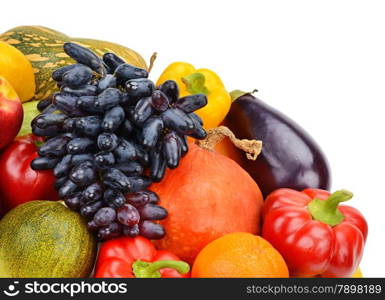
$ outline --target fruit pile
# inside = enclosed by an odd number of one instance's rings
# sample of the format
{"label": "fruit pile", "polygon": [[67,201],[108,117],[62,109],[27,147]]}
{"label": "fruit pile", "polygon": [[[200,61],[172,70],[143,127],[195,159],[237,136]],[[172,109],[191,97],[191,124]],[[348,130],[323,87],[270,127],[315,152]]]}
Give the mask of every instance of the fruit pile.
{"label": "fruit pile", "polygon": [[352,198],[352,193],[345,190],[330,192],[330,170],[325,155],[317,144],[298,124],[252,95],[237,90],[229,93],[218,75],[209,69],[197,69],[189,63],[177,62],[170,64],[155,83],[149,79],[149,69],[140,55],[130,49],[109,42],[72,38],[53,30],[37,26],[16,27],[0,36],[0,129],[0,264],[0,277],[175,277],[354,277],[362,257],[368,231],[367,223],[359,211],[352,207],[339,204]]}
{"label": "fruit pile", "polygon": [[97,231],[98,240],[105,240],[121,235],[134,237],[139,234],[151,239],[161,239],[165,234],[163,227],[151,221],[164,219],[167,215],[167,211],[157,204],[160,200],[155,193],[147,189],[153,181],[158,182],[163,178],[167,167],[173,169],[177,167],[181,157],[188,152],[187,135],[201,140],[207,136],[202,126],[202,120],[193,112],[207,104],[207,97],[201,93],[180,98],[177,84],[170,80],[165,82],[156,89],[154,83],[148,79],[148,71],[126,64],[121,58],[112,53],[105,53],[102,60],[90,50],[73,43],[64,43],[64,51],[78,63],[56,69],[52,76],[60,88],[60,92],[53,94],[51,105],[47,100],[39,105],[43,112],[32,121],[32,130],[35,135],[45,137],[45,142],[39,149],[39,158],[34,159],[31,165],[34,170],[53,169],[59,196],[72,209],[77,211],[89,220],[87,225],[90,230]]}

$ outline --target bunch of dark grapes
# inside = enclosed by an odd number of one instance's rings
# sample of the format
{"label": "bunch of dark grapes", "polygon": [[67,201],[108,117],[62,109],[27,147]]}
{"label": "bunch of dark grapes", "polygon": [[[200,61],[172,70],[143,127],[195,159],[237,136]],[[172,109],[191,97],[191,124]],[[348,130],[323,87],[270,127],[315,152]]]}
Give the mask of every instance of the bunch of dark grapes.
{"label": "bunch of dark grapes", "polygon": [[165,234],[164,228],[153,220],[166,219],[167,211],[157,204],[159,200],[158,195],[148,189],[152,182],[161,182],[167,167],[172,169],[177,167],[182,156],[188,152],[187,136],[199,139],[206,138],[206,133],[202,126],[202,120],[193,112],[207,104],[206,95],[198,94],[179,98],[178,85],[173,81],[167,81],[156,88],[153,82],[149,80],[147,71],[128,64],[113,53],[105,53],[102,59],[89,50],[74,43],[66,43],[63,50],[78,63],[59,68],[51,75],[61,89],[49,98],[41,101],[37,107],[42,111],[32,122],[33,134],[45,137],[45,142],[39,149],[39,156],[30,164],[34,170],[52,169],[56,178],[56,187],[60,196],[69,208],[78,212],[88,219],[88,228],[96,233],[99,240],[105,240],[122,235],[133,237],[139,235],[152,239],[161,239]]}

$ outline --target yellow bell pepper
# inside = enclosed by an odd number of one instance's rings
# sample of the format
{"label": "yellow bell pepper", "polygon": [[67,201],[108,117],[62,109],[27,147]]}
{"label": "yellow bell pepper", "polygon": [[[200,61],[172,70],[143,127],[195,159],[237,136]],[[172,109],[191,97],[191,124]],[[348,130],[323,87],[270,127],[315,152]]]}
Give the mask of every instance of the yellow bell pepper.
{"label": "yellow bell pepper", "polygon": [[363,278],[363,275],[361,270],[360,267],[358,267],[351,277],[352,278]]}
{"label": "yellow bell pepper", "polygon": [[205,68],[197,69],[191,64],[183,62],[174,62],[167,67],[163,72],[157,82],[157,86],[168,80],[175,80],[180,90],[180,97],[182,97],[193,94],[201,93],[206,95],[208,99],[208,104],[204,107],[195,112],[202,118],[204,124],[204,128],[208,129],[216,127],[223,121],[229,110],[231,105],[231,98],[219,76],[214,72]]}

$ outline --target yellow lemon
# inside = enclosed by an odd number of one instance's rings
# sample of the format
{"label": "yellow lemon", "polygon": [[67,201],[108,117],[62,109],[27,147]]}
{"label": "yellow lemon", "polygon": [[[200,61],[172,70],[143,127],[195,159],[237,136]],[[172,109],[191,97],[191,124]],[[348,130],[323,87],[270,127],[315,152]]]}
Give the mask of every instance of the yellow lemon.
{"label": "yellow lemon", "polygon": [[24,55],[23,53],[14,47],[4,42],[0,41],[0,75],[7,79],[16,91],[21,101],[25,102],[29,100],[34,96],[35,92],[35,78],[32,66],[28,59]]}

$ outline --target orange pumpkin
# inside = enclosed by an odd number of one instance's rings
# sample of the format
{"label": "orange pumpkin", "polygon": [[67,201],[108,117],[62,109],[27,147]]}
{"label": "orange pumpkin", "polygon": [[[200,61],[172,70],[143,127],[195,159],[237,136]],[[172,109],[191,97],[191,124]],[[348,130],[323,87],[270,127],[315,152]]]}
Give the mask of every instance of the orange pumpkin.
{"label": "orange pumpkin", "polygon": [[256,234],[260,231],[260,219],[263,202],[261,191],[253,179],[234,161],[218,153],[204,149],[190,142],[189,146],[190,150],[182,160],[177,168],[167,172],[161,183],[153,184],[150,188],[160,196],[160,205],[168,210],[169,216],[160,222],[165,228],[167,233],[164,239],[155,242],[158,247],[173,252],[183,260],[192,263],[202,248],[212,241],[226,234],[234,232],[245,232]]}

